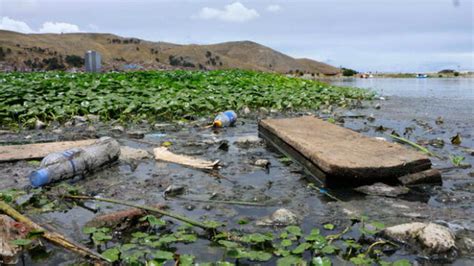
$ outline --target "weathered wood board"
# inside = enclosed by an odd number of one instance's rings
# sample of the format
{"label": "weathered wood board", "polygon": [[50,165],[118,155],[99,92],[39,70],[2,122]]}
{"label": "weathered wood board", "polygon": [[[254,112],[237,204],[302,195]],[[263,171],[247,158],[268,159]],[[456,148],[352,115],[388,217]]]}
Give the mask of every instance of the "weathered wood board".
{"label": "weathered wood board", "polygon": [[421,153],[404,147],[398,144],[372,138],[342,127],[324,121],[314,117],[305,116],[296,118],[280,119],[266,119],[259,122],[259,135],[275,147],[305,167],[307,171],[325,186],[352,186],[377,182],[397,182],[398,177],[425,170],[431,168],[431,163],[428,157]]}
{"label": "weathered wood board", "polygon": [[62,151],[73,148],[90,145],[96,142],[98,139],[88,139],[86,140],[57,142],[41,143],[21,145],[16,145],[0,146],[0,162],[14,161],[21,160],[40,159],[48,155],[48,154]]}

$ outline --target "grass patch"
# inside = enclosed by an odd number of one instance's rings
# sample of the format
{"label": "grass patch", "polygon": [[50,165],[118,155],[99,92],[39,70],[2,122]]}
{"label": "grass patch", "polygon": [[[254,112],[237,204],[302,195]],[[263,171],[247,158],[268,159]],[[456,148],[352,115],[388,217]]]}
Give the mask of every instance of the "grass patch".
{"label": "grass patch", "polygon": [[64,121],[75,115],[97,114],[104,120],[117,119],[125,121],[138,121],[144,119],[151,121],[180,119],[186,115],[209,116],[221,111],[229,109],[239,110],[245,106],[254,109],[262,107],[286,111],[317,109],[322,105],[336,104],[342,106],[349,105],[351,101],[372,98],[372,93],[359,89],[331,86],[324,83],[296,78],[292,78],[277,74],[240,70],[212,71],[179,71],[111,73],[100,74],[48,72],[44,73],[0,73],[0,122],[4,125],[29,124],[37,118],[46,121]]}

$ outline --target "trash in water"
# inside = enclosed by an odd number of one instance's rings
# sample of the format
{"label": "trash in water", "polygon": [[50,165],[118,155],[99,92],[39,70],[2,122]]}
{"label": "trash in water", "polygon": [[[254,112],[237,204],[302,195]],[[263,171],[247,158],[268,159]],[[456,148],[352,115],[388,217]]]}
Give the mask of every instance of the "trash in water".
{"label": "trash in water", "polygon": [[154,148],[155,159],[178,164],[195,168],[207,170],[211,170],[218,169],[219,160],[214,161],[214,162],[188,156],[175,154],[171,152],[165,147]]}
{"label": "trash in water", "polygon": [[451,137],[451,143],[455,145],[460,145],[462,141],[462,139],[460,133],[457,133],[455,136]]}
{"label": "trash in water", "polygon": [[218,128],[220,128],[232,126],[234,125],[237,119],[237,115],[234,111],[230,110],[224,112],[222,112],[218,114],[215,118],[213,123],[213,127]]}
{"label": "trash in water", "polygon": [[[129,228],[138,222],[139,218],[143,217],[143,216],[147,215],[147,211],[142,209],[134,208],[130,208],[118,211],[94,217],[93,219],[86,223],[85,227],[94,227],[98,228],[102,227],[106,227],[121,231]],[[166,209],[166,206],[162,204],[151,205],[153,208],[162,209]]]}
{"label": "trash in water", "polygon": [[167,196],[175,196],[184,193],[185,189],[185,187],[183,186],[175,185],[171,185],[167,187],[163,193],[163,196],[166,200]]}
{"label": "trash in water", "polygon": [[444,122],[443,116],[442,118],[441,116],[437,118],[435,122],[437,125],[443,124]]}
{"label": "trash in water", "polygon": [[19,245],[14,244],[14,241],[20,239],[24,239],[29,230],[21,223],[17,222],[10,217],[6,215],[0,215],[0,264],[10,265],[14,265],[18,263],[19,254],[22,249],[23,248]]}
{"label": "trash in water", "polygon": [[50,183],[59,181],[81,175],[91,172],[105,165],[115,161],[120,157],[120,146],[116,140],[108,137],[103,137],[94,144],[84,147],[71,149],[61,152],[50,154],[43,159],[40,165],[41,169],[34,171],[29,175],[29,179],[33,187],[40,187]]}

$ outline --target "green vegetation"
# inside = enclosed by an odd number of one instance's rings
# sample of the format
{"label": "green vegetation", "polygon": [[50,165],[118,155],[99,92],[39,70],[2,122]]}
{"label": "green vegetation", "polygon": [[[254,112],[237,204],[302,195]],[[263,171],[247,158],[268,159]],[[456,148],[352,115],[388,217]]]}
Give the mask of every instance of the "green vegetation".
{"label": "green vegetation", "polygon": [[76,55],[67,55],[65,58],[66,63],[70,66],[77,67],[82,67],[84,64],[84,58],[81,57]]}
{"label": "green vegetation", "polygon": [[[243,233],[236,230],[218,233],[212,235],[200,234],[189,224],[175,225],[162,219],[150,215],[140,221],[148,220],[150,228],[146,230],[132,231],[119,241],[106,234],[112,231],[106,228],[83,227],[83,233],[90,236],[90,241],[103,256],[114,262],[129,265],[161,265],[172,262],[182,265],[192,265],[196,263],[194,255],[181,253],[179,248],[196,243],[200,239],[199,245],[203,245],[204,241],[210,241],[209,245],[223,253],[219,257],[221,261],[203,265],[235,265],[268,262],[274,265],[309,265],[308,260],[312,260],[310,265],[333,265],[332,262],[350,261],[353,265],[375,265],[408,266],[412,264],[406,259],[390,262],[383,260],[390,256],[390,251],[386,255],[384,250],[392,250],[398,248],[396,244],[383,240],[376,240],[375,235],[385,228],[383,224],[376,222],[369,222],[365,216],[352,220],[357,225],[347,227],[342,230],[336,229],[334,225],[329,229],[322,230],[315,228],[306,233],[298,226],[288,226],[273,232],[257,233]],[[350,237],[358,230],[360,234],[359,238]],[[337,234],[328,234],[330,230],[339,230]]]}
{"label": "green vegetation", "polygon": [[353,76],[357,74],[358,74],[358,72],[352,69],[344,68],[342,68],[342,75],[345,76]]}
{"label": "green vegetation", "polygon": [[186,115],[201,116],[208,116],[227,109],[239,110],[246,106],[252,109],[263,107],[286,111],[306,109],[316,109],[323,105],[335,104],[343,106],[349,105],[355,100],[371,98],[373,93],[363,90],[331,86],[327,84],[313,81],[286,77],[282,75],[240,70],[205,72],[195,71],[143,72],[92,74],[86,73],[74,74],[58,72],[40,73],[0,73],[0,121],[2,125],[30,124],[36,119],[64,121],[75,115],[96,114],[105,120],[114,119],[137,121],[144,119],[151,121],[181,119]]}

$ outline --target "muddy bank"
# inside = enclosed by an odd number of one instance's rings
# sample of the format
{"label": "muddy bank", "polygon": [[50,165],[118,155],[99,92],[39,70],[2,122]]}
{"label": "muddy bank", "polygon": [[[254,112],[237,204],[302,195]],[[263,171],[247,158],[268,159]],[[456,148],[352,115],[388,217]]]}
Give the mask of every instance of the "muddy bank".
{"label": "muddy bank", "polygon": [[[279,231],[271,228],[263,229],[256,226],[256,221],[270,215],[278,209],[285,208],[301,218],[301,227],[305,230],[320,228],[327,223],[332,223],[340,230],[351,223],[349,219],[363,214],[388,226],[413,221],[444,223],[458,232],[459,253],[451,258],[439,258],[459,265],[474,263],[474,258],[465,242],[474,238],[474,225],[473,214],[474,184],[471,168],[453,168],[449,155],[465,156],[463,163],[474,165],[474,157],[466,147],[473,147],[474,120],[469,101],[451,100],[416,99],[397,97],[364,103],[364,108],[324,110],[311,113],[332,119],[344,126],[365,134],[390,139],[388,135],[394,131],[407,138],[424,144],[443,159],[432,158],[435,167],[443,170],[443,186],[425,185],[414,188],[406,195],[396,198],[366,196],[348,189],[330,190],[332,194],[343,201],[339,203],[308,186],[307,176],[299,166],[286,160],[282,155],[270,149],[258,138],[257,119],[266,116],[282,117],[302,115],[307,113],[278,114],[250,114],[245,118],[240,119],[235,127],[215,131],[205,127],[210,121],[200,120],[186,124],[136,125],[130,129],[110,131],[115,126],[108,123],[86,123],[53,129],[27,131],[16,134],[0,134],[0,140],[4,143],[45,140],[76,139],[104,136],[114,136],[122,145],[149,151],[165,142],[171,142],[170,150],[176,153],[196,156],[213,161],[219,159],[223,165],[219,177],[197,170],[170,163],[158,162],[151,158],[122,160],[108,168],[82,180],[77,180],[74,184],[88,194],[121,199],[143,204],[163,203],[173,211],[198,220],[213,220],[227,223],[227,228],[238,228],[245,232],[266,231]],[[83,241],[87,238],[80,229],[95,216],[124,208],[119,206],[104,203],[88,202],[87,206],[96,212],[77,206],[67,211],[44,212],[31,217],[43,224],[47,224],[77,241]],[[27,174],[37,167],[37,162],[2,163],[0,171],[0,189],[13,188],[23,188],[28,185]],[[224,249],[212,245],[209,241],[201,239],[194,243],[177,245],[178,251],[196,256],[196,261],[213,261],[224,253]],[[26,256],[26,264],[33,265],[72,262],[78,258],[55,247],[51,247],[52,253],[42,260]],[[401,248],[391,256],[396,259],[405,258],[425,264],[433,263],[424,256],[408,248]],[[233,200],[265,203],[265,207],[231,205],[197,201],[210,199]],[[184,194],[163,198],[163,193],[169,185],[184,186]],[[450,144],[450,138],[459,132],[463,138],[461,146]],[[142,140],[132,137],[127,131],[142,131],[146,134]],[[268,169],[254,164],[259,159],[269,160],[270,165]],[[438,138],[444,141],[444,145],[431,146],[430,141]],[[444,118],[441,124],[435,122],[440,115]],[[95,129],[86,131],[91,125]],[[244,219],[247,224],[239,224]]]}

